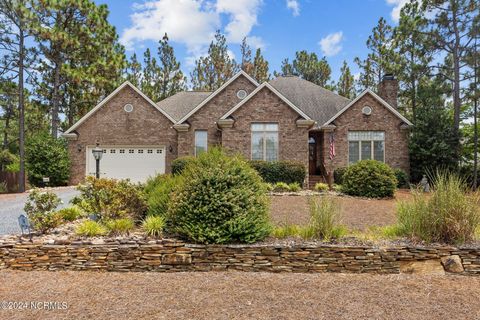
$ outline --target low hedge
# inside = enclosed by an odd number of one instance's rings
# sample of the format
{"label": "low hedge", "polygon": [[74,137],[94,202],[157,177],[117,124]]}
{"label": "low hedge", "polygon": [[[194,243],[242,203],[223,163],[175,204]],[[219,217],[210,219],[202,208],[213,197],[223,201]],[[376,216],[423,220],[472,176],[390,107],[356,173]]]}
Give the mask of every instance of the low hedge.
{"label": "low hedge", "polygon": [[298,183],[302,186],[306,175],[306,170],[305,166],[301,163],[289,161],[276,161],[272,162],[253,160],[249,162],[250,166],[255,169],[265,182],[273,184],[280,182],[288,184]]}

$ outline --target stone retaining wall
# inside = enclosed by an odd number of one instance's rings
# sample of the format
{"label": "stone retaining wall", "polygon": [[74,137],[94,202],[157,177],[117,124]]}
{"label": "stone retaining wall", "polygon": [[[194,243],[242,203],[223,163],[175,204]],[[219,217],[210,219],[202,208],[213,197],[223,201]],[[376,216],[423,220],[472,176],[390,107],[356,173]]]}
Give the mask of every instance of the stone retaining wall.
{"label": "stone retaining wall", "polygon": [[163,272],[186,271],[221,271],[228,270],[278,272],[310,272],[389,273],[412,272],[427,270],[438,272],[454,272],[470,275],[480,275],[480,248],[428,247],[393,247],[385,248],[362,246],[348,246],[317,244],[279,245],[196,245],[173,240],[148,241],[144,240],[113,240],[109,242],[97,243],[89,241],[59,241],[47,243],[33,243],[22,241],[0,242],[0,269],[33,270],[95,270],[118,271],[158,271]]}

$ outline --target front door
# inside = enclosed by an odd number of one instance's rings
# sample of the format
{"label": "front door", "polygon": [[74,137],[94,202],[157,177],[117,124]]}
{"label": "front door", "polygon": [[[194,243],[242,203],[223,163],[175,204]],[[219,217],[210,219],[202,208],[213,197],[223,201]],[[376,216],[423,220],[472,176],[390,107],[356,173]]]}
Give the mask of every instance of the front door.
{"label": "front door", "polygon": [[310,136],[309,139],[309,174],[311,175],[315,175],[317,171],[317,149],[316,137],[314,136]]}

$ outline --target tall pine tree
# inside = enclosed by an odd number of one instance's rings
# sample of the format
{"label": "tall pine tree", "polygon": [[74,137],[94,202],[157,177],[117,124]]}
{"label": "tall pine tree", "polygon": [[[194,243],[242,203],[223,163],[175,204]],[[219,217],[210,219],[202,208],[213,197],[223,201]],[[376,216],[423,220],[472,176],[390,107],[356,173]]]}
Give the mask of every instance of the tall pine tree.
{"label": "tall pine tree", "polygon": [[397,71],[394,68],[395,55],[392,46],[392,27],[387,24],[386,20],[383,17],[379,19],[377,26],[373,28],[372,33],[369,37],[366,44],[370,52],[365,60],[356,57],[355,62],[361,70],[361,74],[359,84],[361,90],[369,88],[375,91],[384,74]]}
{"label": "tall pine tree", "polygon": [[296,52],[296,56],[290,65],[288,58],[282,61],[281,72],[273,74],[276,76],[285,76],[294,75],[306,80],[314,83],[320,86],[326,87],[331,78],[331,69],[325,57],[318,59],[318,56],[314,53],[309,53],[304,50]]}
{"label": "tall pine tree", "polygon": [[141,63],[137,60],[137,55],[134,53],[130,58],[126,65],[125,76],[126,80],[133,84],[135,86],[139,88],[141,88],[142,78],[143,76],[142,71],[142,67]]}
{"label": "tall pine tree", "polygon": [[198,90],[213,91],[217,89],[232,77],[236,70],[236,64],[234,60],[230,58],[225,36],[218,31],[215,33],[215,40],[210,43],[207,56],[199,58],[195,63],[195,67],[191,74],[191,80],[194,90]]}
{"label": "tall pine tree", "polygon": [[355,87],[354,78],[346,61],[344,61],[340,71],[341,73],[338,81],[336,85],[336,90],[338,93],[340,95],[350,99],[354,98],[355,94]]}
{"label": "tall pine tree", "polygon": [[160,92],[158,93],[158,97],[155,101],[164,99],[168,97],[173,95],[178,92],[186,89],[186,79],[183,73],[180,69],[180,62],[177,61],[175,56],[173,47],[169,45],[169,40],[166,33],[163,38],[159,42],[158,54],[159,58],[160,88]]}
{"label": "tall pine tree", "polygon": [[[97,6],[92,0],[59,0],[34,1],[31,13],[32,29],[43,59],[40,68],[41,85],[37,91],[39,95],[50,107],[52,136],[57,137],[60,120],[59,115],[62,111],[67,112],[68,124],[72,124],[82,113],[90,108],[109,91],[116,87],[121,79],[121,71],[124,67],[125,59],[122,46],[117,43],[118,38],[114,27],[110,25],[107,19],[109,13],[106,5]],[[65,87],[72,85],[77,86],[75,90]],[[65,109],[61,110],[61,104]]]}
{"label": "tall pine tree", "polygon": [[269,64],[268,62],[263,56],[259,47],[256,51],[253,64],[253,73],[252,75],[257,82],[261,83],[269,81],[270,77],[269,70]]}
{"label": "tall pine tree", "polygon": [[401,11],[399,24],[395,29],[393,35],[393,44],[398,54],[397,67],[397,76],[400,82],[400,90],[399,94],[400,102],[400,106],[404,108],[406,113],[410,115],[415,124],[416,118],[416,112],[419,107],[418,98],[418,93],[421,82],[426,78],[431,78],[430,66],[429,65],[433,59],[432,43],[425,33],[428,25],[423,12],[418,2],[414,1],[405,5]]}
{"label": "tall pine tree", "polygon": [[457,142],[455,150],[460,154],[460,127],[462,107],[462,83],[468,79],[467,64],[463,61],[468,54],[471,45],[476,34],[471,32],[471,28],[477,13],[477,9],[479,5],[478,1],[472,0],[424,0],[422,4],[428,15],[433,17],[429,19],[429,29],[427,36],[431,38],[434,48],[438,51],[448,56],[448,63],[438,64],[436,67],[440,75],[451,82],[452,86],[451,94],[453,102],[453,133]]}

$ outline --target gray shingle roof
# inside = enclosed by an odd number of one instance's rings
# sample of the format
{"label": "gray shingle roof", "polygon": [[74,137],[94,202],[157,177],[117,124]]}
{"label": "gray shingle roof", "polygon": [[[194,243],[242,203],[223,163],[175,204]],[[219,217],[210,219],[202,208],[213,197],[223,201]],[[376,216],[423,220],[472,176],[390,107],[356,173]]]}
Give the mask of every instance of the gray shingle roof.
{"label": "gray shingle roof", "polygon": [[295,105],[313,119],[317,121],[317,125],[320,126],[326,122],[351,101],[351,100],[310,82],[295,76],[289,76],[285,77],[278,77],[270,81],[269,83]]}
{"label": "gray shingle roof", "polygon": [[168,114],[176,121],[180,120],[199,104],[209,96],[212,92],[190,91],[182,91],[161,101],[156,103],[158,107],[165,111]]}

